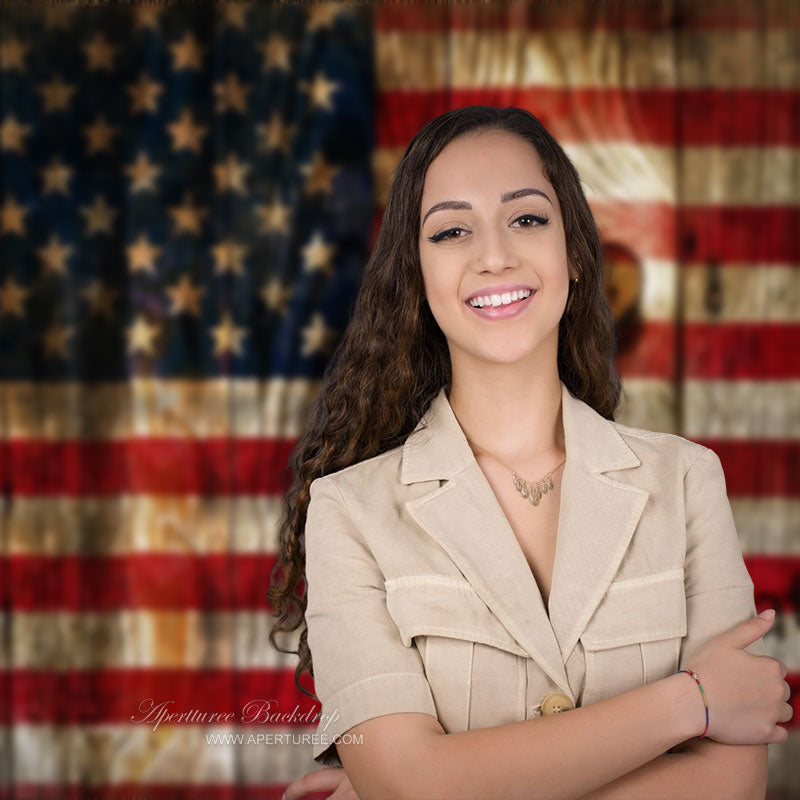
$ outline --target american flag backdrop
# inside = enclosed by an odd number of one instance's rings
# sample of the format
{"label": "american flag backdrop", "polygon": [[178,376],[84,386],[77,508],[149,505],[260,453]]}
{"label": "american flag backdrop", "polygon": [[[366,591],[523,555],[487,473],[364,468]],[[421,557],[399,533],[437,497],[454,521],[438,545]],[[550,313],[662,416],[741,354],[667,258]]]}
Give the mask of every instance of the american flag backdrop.
{"label": "american flag backdrop", "polygon": [[[620,422],[685,435],[719,453],[759,612],[773,606],[779,614],[765,641],[768,652],[787,663],[795,710],[787,743],[770,747],[769,800],[800,797],[798,710],[800,631],[800,5],[796,2],[600,2],[401,3],[0,4],[0,481],[0,798],[279,798],[287,783],[314,767],[310,744],[290,738],[317,728],[299,717],[319,708],[294,685],[295,657],[276,652],[266,639],[274,620],[266,599],[287,460],[326,363],[346,325],[397,161],[420,125],[450,108],[475,103],[529,108],[565,147],[578,169],[606,246],[607,291],[618,320],[624,395]],[[296,717],[263,721],[264,702]]]}

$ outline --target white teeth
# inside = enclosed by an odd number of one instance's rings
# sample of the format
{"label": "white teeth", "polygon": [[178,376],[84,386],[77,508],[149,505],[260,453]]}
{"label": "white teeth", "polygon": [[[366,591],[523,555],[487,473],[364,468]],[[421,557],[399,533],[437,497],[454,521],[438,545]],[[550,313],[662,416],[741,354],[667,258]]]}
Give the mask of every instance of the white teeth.
{"label": "white teeth", "polygon": [[518,300],[523,299],[531,294],[531,290],[516,290],[499,294],[495,294],[479,297],[472,298],[469,302],[470,305],[477,308],[487,306],[491,306],[495,307],[503,305],[507,305]]}

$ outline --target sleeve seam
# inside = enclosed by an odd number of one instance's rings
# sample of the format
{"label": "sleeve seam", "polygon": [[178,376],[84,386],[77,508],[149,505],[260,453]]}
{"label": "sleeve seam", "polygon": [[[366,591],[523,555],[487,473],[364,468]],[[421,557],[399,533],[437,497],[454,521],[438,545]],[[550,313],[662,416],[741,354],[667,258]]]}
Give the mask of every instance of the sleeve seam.
{"label": "sleeve seam", "polygon": [[390,678],[404,676],[412,676],[416,678],[423,678],[418,672],[407,671],[382,673],[374,675],[368,676],[352,683],[346,685],[336,692],[331,701],[337,696],[342,693],[350,690],[355,687],[365,683],[383,678]]}
{"label": "sleeve seam", "polygon": [[706,453],[710,451],[710,448],[702,445],[703,449],[692,462],[687,469],[684,475],[684,483],[690,472],[697,463]]}
{"label": "sleeve seam", "polygon": [[350,510],[343,493],[337,482],[332,480],[331,482],[339,498],[341,504],[354,529],[358,535],[358,539],[370,553],[374,557],[372,549],[362,531],[356,522],[354,517]]}
{"label": "sleeve seam", "polygon": [[346,501],[340,488],[337,482],[331,481],[338,495],[342,505],[349,516],[352,518],[352,516],[348,507]]}

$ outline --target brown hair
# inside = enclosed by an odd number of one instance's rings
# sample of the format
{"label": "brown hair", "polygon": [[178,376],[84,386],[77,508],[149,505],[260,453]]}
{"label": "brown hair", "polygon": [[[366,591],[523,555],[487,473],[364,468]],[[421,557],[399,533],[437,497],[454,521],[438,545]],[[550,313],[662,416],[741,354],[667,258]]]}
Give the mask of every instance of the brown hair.
{"label": "brown hair", "polygon": [[308,422],[288,461],[293,480],[283,499],[278,558],[271,576],[268,598],[277,610],[277,619],[268,638],[274,648],[300,656],[294,679],[300,691],[313,697],[298,682],[305,669],[313,676],[313,665],[307,640],[307,626],[301,631],[298,651],[284,650],[274,641],[277,631],[293,631],[305,622],[306,593],[298,597],[296,587],[305,574],[304,530],[312,480],[402,445],[442,386],[450,389],[451,369],[446,340],[428,307],[422,278],[418,243],[422,195],[427,168],[445,146],[459,136],[493,130],[513,132],[532,144],[540,156],[543,170],[560,201],[568,259],[581,278],[570,286],[569,302],[559,324],[558,373],[569,390],[607,419],[613,419],[620,395],[620,379],[613,362],[616,342],[613,317],[604,292],[602,252],[598,231],[581,187],[578,173],[558,143],[531,112],[515,107],[469,106],[448,111],[426,124],[410,142],[393,175],[378,237],[365,269],[352,317],[325,371],[322,386],[310,410]]}

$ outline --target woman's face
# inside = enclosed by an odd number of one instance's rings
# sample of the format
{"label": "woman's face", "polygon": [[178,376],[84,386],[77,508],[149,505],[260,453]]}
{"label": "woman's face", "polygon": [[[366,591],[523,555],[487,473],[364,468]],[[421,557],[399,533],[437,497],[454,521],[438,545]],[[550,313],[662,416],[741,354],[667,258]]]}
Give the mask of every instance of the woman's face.
{"label": "woman's face", "polygon": [[[559,322],[565,308],[570,277],[560,205],[552,185],[545,179],[537,151],[526,140],[507,132],[493,131],[462,137],[449,143],[428,167],[421,201],[420,258],[426,296],[432,313],[448,341],[452,360],[468,357],[510,364],[546,353],[557,354]],[[489,296],[489,305],[477,309],[468,301]]]}

